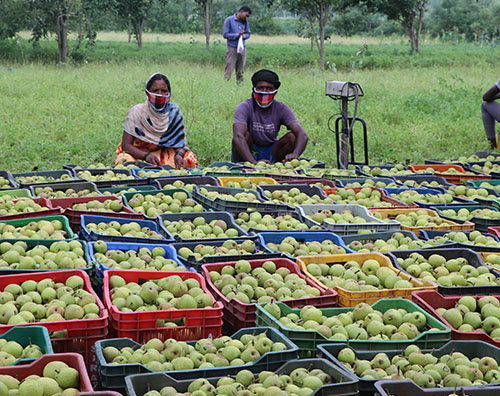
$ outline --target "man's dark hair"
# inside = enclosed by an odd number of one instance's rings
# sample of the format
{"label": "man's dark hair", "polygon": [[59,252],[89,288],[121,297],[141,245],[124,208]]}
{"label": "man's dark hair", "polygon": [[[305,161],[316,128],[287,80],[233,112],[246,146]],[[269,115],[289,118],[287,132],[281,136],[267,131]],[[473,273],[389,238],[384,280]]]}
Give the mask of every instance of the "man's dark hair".
{"label": "man's dark hair", "polygon": [[239,9],[240,13],[241,11],[246,12],[248,12],[251,16],[252,12],[251,10],[250,7],[246,6],[243,6]]}

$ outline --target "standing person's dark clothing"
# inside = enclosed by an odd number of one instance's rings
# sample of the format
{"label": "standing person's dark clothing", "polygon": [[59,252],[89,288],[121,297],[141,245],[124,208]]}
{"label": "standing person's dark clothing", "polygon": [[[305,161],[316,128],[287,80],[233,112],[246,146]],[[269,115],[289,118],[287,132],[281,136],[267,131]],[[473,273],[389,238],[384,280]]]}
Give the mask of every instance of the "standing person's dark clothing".
{"label": "standing person's dark clothing", "polygon": [[492,86],[489,90],[484,93],[481,108],[483,123],[487,139],[489,140],[490,144],[490,150],[497,151],[497,144],[495,126],[495,121],[500,122],[500,103],[496,102],[497,99],[500,99],[500,80]]}
{"label": "standing person's dark clothing", "polygon": [[[225,68],[224,79],[229,80],[231,77],[233,70],[236,69],[236,79],[238,83],[243,82],[243,77],[246,58],[246,41],[250,36],[251,33],[248,21],[251,11],[249,7],[243,6],[237,14],[227,17],[224,22],[223,29],[223,36],[227,41],[227,45],[225,63]],[[237,49],[240,36],[242,35],[244,50],[239,53]]]}

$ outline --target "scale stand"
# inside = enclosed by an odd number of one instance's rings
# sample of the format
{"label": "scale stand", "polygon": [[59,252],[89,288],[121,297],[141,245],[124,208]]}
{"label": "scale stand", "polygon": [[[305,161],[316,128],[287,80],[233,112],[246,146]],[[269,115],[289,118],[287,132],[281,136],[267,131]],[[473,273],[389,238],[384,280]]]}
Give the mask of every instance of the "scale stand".
{"label": "scale stand", "polygon": [[[365,96],[359,84],[351,82],[326,81],[326,95],[335,100],[341,100],[341,115],[335,119],[335,125],[336,145],[338,167],[342,169],[347,169],[348,165],[368,165],[368,155],[367,132],[366,122],[361,118],[357,117],[358,97]],[[363,130],[364,160],[363,162],[355,160],[354,149],[354,143],[352,130],[356,120],[362,124]],[[349,101],[355,101],[355,107],[353,115],[349,117],[348,108]]]}

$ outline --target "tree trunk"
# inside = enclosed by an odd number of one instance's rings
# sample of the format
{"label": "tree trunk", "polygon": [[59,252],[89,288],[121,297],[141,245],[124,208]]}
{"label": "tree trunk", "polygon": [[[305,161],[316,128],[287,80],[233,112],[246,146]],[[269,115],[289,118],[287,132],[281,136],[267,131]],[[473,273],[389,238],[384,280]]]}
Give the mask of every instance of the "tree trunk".
{"label": "tree trunk", "polygon": [[310,24],[311,32],[311,42],[315,42],[318,49],[320,52],[320,44],[318,38],[314,29],[314,21],[313,16],[308,13],[306,16],[306,17]]}
{"label": "tree trunk", "polygon": [[328,17],[328,13],[326,8],[322,3],[320,6],[319,22],[320,36],[320,45],[319,49],[320,55],[320,68],[324,70],[325,64],[324,42],[325,40],[325,28],[327,23]]}
{"label": "tree trunk", "polygon": [[411,48],[412,53],[416,53],[415,40],[415,33],[414,24],[413,20],[407,23],[407,30]]}
{"label": "tree trunk", "polygon": [[420,54],[420,39],[423,22],[425,11],[426,4],[427,0],[424,0],[420,2],[419,7],[418,21],[416,35],[416,52]]}
{"label": "tree trunk", "polygon": [[209,51],[210,41],[210,0],[205,0],[205,28],[206,46],[206,50]]}
{"label": "tree trunk", "polygon": [[128,35],[128,43],[132,42],[131,41],[132,31],[132,22],[129,18],[127,23]]}
{"label": "tree trunk", "polygon": [[63,63],[65,62],[68,54],[68,40],[67,36],[68,32],[67,25],[67,19],[66,15],[59,13],[56,19],[56,31],[58,46],[59,57],[59,61]]}
{"label": "tree trunk", "polygon": [[140,49],[142,49],[142,38],[143,28],[144,18],[141,18],[136,21],[136,37],[139,50]]}

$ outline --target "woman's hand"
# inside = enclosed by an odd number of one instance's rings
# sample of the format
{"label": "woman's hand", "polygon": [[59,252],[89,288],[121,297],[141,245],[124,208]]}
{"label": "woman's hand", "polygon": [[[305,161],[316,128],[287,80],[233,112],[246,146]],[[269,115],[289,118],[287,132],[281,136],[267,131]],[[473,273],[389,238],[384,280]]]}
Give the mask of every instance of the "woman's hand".
{"label": "woman's hand", "polygon": [[182,169],[180,168],[186,169],[188,168],[187,164],[182,155],[175,155],[174,158],[175,168],[178,169]]}
{"label": "woman's hand", "polygon": [[148,154],[145,154],[144,161],[156,166],[161,166],[161,162],[159,158],[154,155],[150,153],[146,153]]}

